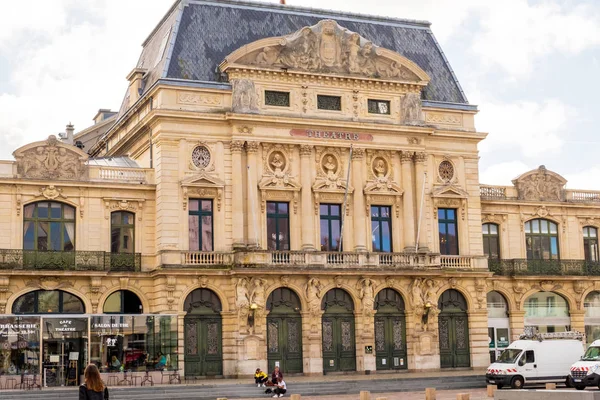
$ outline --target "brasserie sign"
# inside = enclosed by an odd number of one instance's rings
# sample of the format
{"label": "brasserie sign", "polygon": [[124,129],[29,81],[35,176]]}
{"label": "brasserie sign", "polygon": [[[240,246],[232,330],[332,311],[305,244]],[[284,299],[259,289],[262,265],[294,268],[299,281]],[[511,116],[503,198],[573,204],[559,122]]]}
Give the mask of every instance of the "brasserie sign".
{"label": "brasserie sign", "polygon": [[311,138],[325,140],[355,141],[372,141],[374,137],[370,134],[359,133],[349,132],[333,131],[310,129],[293,129],[289,131],[291,136],[298,136]]}

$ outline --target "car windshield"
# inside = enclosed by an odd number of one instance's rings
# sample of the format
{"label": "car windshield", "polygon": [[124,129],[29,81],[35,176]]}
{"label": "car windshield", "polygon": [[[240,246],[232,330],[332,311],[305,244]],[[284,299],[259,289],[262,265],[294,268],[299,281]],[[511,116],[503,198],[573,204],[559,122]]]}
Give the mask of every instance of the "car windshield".
{"label": "car windshield", "polygon": [[516,361],[519,355],[521,354],[522,350],[518,349],[507,349],[502,352],[502,353],[496,362],[499,363],[505,363],[514,364]]}
{"label": "car windshield", "polygon": [[585,354],[582,359],[582,360],[587,361],[596,361],[600,360],[600,347],[591,347],[589,348],[588,348]]}

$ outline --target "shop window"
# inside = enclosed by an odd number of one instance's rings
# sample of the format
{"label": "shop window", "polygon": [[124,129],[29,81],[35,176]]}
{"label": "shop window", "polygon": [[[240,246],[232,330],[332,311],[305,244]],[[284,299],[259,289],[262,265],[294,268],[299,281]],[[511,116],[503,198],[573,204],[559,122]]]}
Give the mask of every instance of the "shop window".
{"label": "shop window", "polygon": [[142,304],[138,296],[130,290],[120,290],[109,295],[104,304],[103,311],[105,313],[134,314],[138,314],[142,313]]}
{"label": "shop window", "polygon": [[339,246],[341,229],[341,205],[337,204],[320,204],[320,224],[321,246],[321,251],[339,251],[341,246]]}
{"label": "shop window", "polygon": [[85,313],[85,308],[83,302],[76,296],[60,290],[37,290],[23,295],[16,299],[12,308],[13,314],[81,314]]}
{"label": "shop window", "polygon": [[40,321],[39,317],[0,316],[0,376],[7,375],[33,374],[39,372],[40,348]]}
{"label": "shop window", "polygon": [[487,223],[482,225],[483,236],[484,254],[486,254],[490,260],[495,260],[500,259],[499,231],[499,225],[491,223]]}
{"label": "shop window", "polygon": [[265,105],[273,106],[286,107],[290,107],[290,92],[273,91],[267,90],[265,92]]}
{"label": "shop window", "polygon": [[526,239],[527,259],[532,260],[544,259],[545,260],[559,258],[558,236],[558,228],[556,223],[545,219],[533,219],[535,220],[528,221],[524,224]]}
{"label": "shop window", "polygon": [[317,95],[317,108],[321,110],[341,111],[342,108],[341,103],[341,96],[337,96]]}
{"label": "shop window", "polygon": [[24,206],[23,239],[23,250],[51,251],[73,251],[75,248],[75,208],[63,203],[55,202],[39,202]]}
{"label": "shop window", "polygon": [[586,340],[588,345],[594,341],[600,339],[600,291],[591,291],[586,297],[584,301],[585,317],[584,317]]}
{"label": "shop window", "polygon": [[374,114],[382,114],[389,115],[390,113],[390,102],[385,100],[380,100],[368,99],[368,112]]}
{"label": "shop window", "polygon": [[500,293],[496,291],[492,291],[487,293],[487,304],[488,318],[508,318],[508,305],[506,300],[504,296]]}
{"label": "shop window", "polygon": [[289,204],[286,202],[267,202],[267,236],[268,250],[275,251],[286,251],[290,250],[290,244],[289,209]]}
{"label": "shop window", "polygon": [[525,302],[525,326],[531,329],[542,333],[555,332],[561,332],[568,331],[570,327],[569,307],[567,302],[563,297],[556,293],[550,292],[538,292],[531,295]]}
{"label": "shop window", "polygon": [[111,213],[111,253],[134,253],[135,214],[129,212],[120,211]]}
{"label": "shop window", "polygon": [[392,252],[391,207],[389,206],[373,206],[370,207],[371,211],[371,222],[372,244],[374,252]]}
{"label": "shop window", "polygon": [[585,260],[589,262],[599,262],[598,237],[598,232],[597,228],[593,227],[585,226],[583,230],[584,252]]}
{"label": "shop window", "polygon": [[193,199],[189,201],[189,251],[213,251],[214,246],[213,243],[213,202],[209,199]]}
{"label": "shop window", "polygon": [[151,371],[177,367],[178,360],[177,345],[177,316],[149,315],[106,315],[90,317],[90,362],[96,364],[102,372],[107,372],[123,370],[140,371]]}
{"label": "shop window", "polygon": [[442,208],[438,208],[438,215],[439,239],[440,253],[443,255],[459,255],[458,243],[457,220],[456,215],[457,211],[456,209]]}

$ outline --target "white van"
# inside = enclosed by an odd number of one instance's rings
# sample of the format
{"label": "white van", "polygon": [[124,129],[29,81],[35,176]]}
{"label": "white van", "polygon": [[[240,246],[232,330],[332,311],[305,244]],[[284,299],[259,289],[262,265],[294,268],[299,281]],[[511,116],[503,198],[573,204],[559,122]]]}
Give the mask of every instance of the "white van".
{"label": "white van", "polygon": [[570,386],[569,373],[571,365],[583,355],[584,347],[581,334],[577,332],[561,332],[557,333],[536,334],[528,338],[515,341],[508,346],[496,361],[488,367],[486,374],[486,383],[495,384],[499,389],[508,385],[515,389],[520,389],[527,383],[564,383]]}
{"label": "white van", "polygon": [[595,340],[588,348],[581,360],[574,363],[570,369],[570,377],[572,385],[576,387],[579,390],[583,390],[587,386],[595,386],[600,388],[600,340]]}

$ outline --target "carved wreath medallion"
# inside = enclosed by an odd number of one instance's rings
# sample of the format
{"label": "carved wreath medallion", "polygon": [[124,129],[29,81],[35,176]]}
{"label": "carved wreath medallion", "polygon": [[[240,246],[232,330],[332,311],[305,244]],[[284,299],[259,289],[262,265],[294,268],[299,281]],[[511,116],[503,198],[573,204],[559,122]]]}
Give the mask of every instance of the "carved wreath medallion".
{"label": "carved wreath medallion", "polygon": [[194,148],[192,152],[191,158],[192,162],[196,168],[202,169],[206,169],[209,165],[211,160],[211,156],[210,152],[207,147],[203,146],[204,145],[199,145]]}

